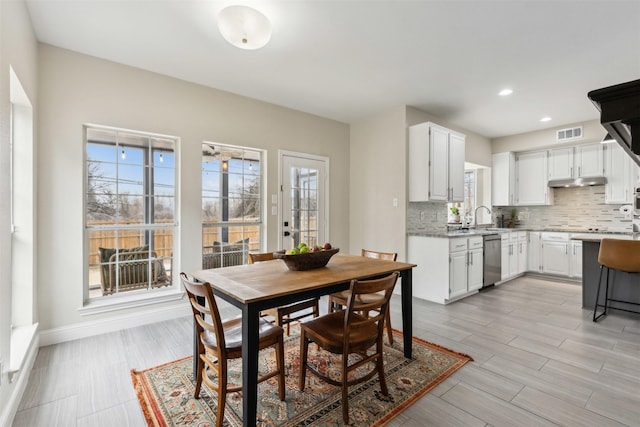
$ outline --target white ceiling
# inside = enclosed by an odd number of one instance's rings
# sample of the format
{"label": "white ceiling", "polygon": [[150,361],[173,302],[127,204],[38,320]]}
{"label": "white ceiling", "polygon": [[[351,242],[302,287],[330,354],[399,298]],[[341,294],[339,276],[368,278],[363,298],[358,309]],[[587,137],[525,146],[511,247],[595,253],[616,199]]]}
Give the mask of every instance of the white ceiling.
{"label": "white ceiling", "polygon": [[[364,1],[315,1],[293,0],[283,1],[101,0],[27,0],[37,38],[41,42],[348,123],[403,105],[414,106],[461,127],[492,138],[598,118],[599,113],[587,97],[587,91],[640,78],[640,1],[517,1]],[[218,11],[231,4],[250,4],[262,11],[273,23],[272,41],[261,50],[248,51],[235,48],[222,39],[215,22]],[[509,97],[496,96],[506,86],[515,92]],[[544,116],[553,117],[549,123],[538,122]]]}

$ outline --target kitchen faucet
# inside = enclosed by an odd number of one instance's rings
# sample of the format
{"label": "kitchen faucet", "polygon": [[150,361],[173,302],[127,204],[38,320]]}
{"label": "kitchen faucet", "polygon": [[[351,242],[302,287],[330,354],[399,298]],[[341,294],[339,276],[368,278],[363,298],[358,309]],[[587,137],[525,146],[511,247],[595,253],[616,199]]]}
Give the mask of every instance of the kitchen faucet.
{"label": "kitchen faucet", "polygon": [[486,206],[485,205],[481,205],[477,207],[474,212],[474,228],[477,228],[477,215],[478,209],[483,208],[484,208],[487,210],[488,214],[491,214],[491,210]]}

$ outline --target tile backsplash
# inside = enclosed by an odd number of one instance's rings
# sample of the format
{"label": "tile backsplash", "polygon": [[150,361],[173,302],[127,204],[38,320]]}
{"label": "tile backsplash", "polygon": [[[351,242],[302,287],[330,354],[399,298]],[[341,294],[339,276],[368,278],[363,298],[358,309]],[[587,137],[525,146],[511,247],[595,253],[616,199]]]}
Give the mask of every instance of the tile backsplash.
{"label": "tile backsplash", "polygon": [[[553,206],[545,206],[494,207],[492,211],[493,225],[498,225],[498,219],[504,214],[505,224],[509,220],[512,209],[516,209],[518,216],[517,227],[541,229],[598,229],[602,231],[621,232],[632,232],[632,221],[619,212],[620,205],[613,205],[605,204],[605,186],[600,186],[587,187],[554,188]],[[447,204],[436,202],[411,202],[408,207],[407,232],[438,232],[447,230]]]}

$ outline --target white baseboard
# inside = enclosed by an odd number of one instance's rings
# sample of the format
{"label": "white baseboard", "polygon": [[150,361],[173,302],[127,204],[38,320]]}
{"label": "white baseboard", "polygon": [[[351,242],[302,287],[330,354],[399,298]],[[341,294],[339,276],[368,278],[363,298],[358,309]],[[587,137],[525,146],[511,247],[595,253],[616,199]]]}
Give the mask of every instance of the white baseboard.
{"label": "white baseboard", "polygon": [[188,302],[182,300],[179,304],[157,308],[149,310],[142,310],[138,313],[129,314],[105,318],[42,331],[40,333],[40,345],[45,346],[102,334],[129,328],[192,315]]}
{"label": "white baseboard", "polygon": [[0,406],[0,426],[5,427],[11,426],[27,385],[37,354],[39,346],[39,338],[37,332],[31,341],[27,350],[25,358],[22,365],[19,369],[13,376],[14,386],[7,403]]}

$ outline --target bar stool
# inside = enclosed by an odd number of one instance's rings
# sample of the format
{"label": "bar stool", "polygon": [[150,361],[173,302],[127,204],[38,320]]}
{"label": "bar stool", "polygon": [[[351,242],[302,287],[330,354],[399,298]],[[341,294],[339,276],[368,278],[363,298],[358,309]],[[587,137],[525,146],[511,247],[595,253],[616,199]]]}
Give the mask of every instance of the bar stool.
{"label": "bar stool", "polygon": [[[640,273],[640,240],[634,240],[602,239],[599,250],[598,259],[600,265],[600,274],[595,303],[594,307],[593,322],[597,322],[599,319],[607,314],[608,305],[610,301],[627,304],[640,305],[633,302],[617,300],[609,297],[609,273],[611,269],[627,273]],[[604,304],[599,304],[599,298],[602,281],[602,272],[606,268],[606,275],[605,298]],[[640,314],[640,312],[619,308],[615,309]],[[597,307],[604,307],[603,312],[597,315]]]}

